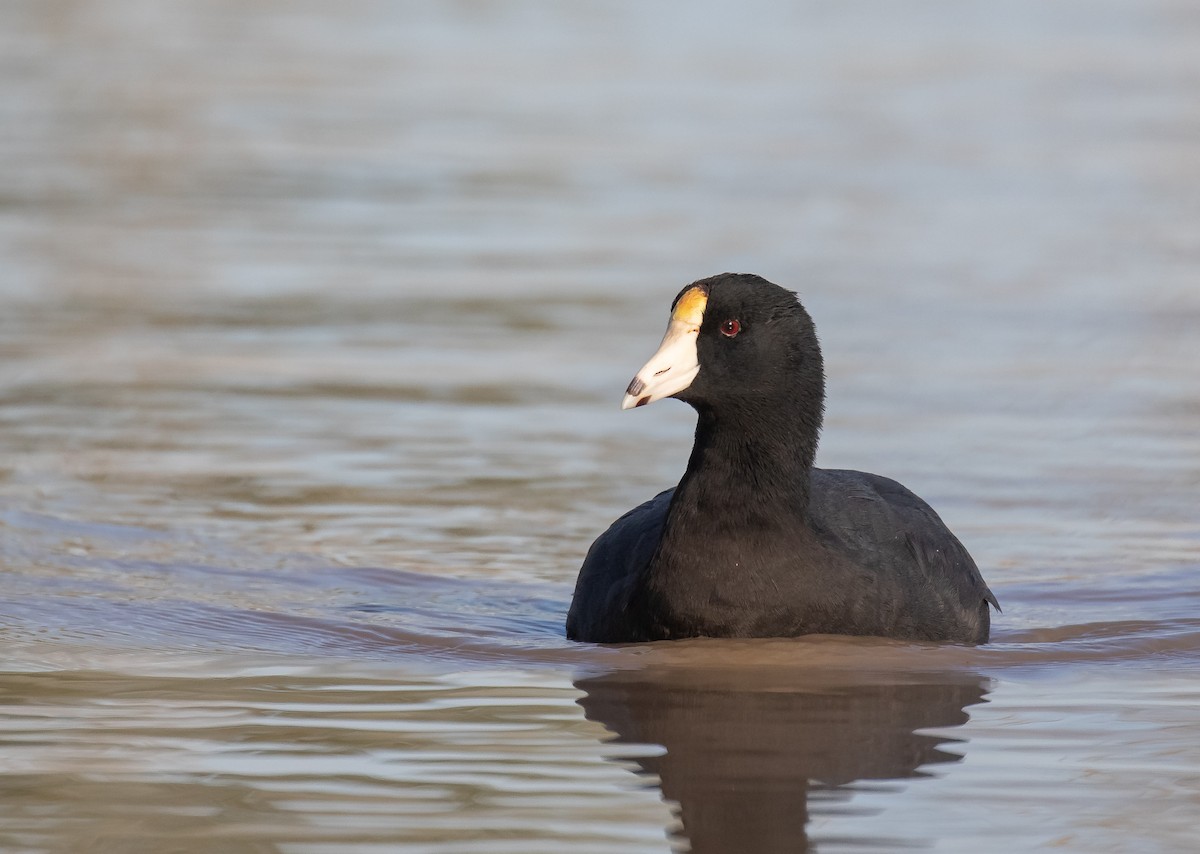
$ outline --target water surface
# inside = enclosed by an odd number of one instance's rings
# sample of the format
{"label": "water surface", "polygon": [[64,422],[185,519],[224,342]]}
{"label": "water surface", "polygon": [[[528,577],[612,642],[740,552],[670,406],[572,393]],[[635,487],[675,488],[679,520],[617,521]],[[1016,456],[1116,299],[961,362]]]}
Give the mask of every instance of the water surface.
{"label": "water surface", "polygon": [[[0,10],[0,850],[11,851],[545,852],[784,851],[1190,851],[1200,847],[1200,537],[1195,498],[1200,482],[1200,101],[1200,17],[1183,1],[854,4],[487,4],[54,2],[24,1]],[[616,409],[625,383],[657,343],[671,298],[685,282],[723,270],[752,270],[800,291],[823,339],[831,389],[819,463],[895,476],[931,502],[970,548],[1004,607],[989,645],[976,649],[841,638],[687,642],[611,650],[566,642],[561,628],[576,570],[591,539],[621,512],[678,480],[690,446],[691,413],[672,401],[627,414]]]}

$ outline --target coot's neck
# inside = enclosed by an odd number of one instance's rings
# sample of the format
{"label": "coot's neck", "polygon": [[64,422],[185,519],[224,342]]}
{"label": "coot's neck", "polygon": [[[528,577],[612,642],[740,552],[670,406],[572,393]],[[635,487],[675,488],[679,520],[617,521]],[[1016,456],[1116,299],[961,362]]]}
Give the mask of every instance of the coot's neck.
{"label": "coot's neck", "polygon": [[686,472],[674,495],[664,533],[671,541],[684,536],[693,543],[714,539],[727,532],[763,531],[780,526],[792,528],[808,514],[811,470],[815,456],[820,420],[820,406],[806,410],[797,399],[745,402],[717,409],[704,404],[694,404],[699,414],[694,445]]}

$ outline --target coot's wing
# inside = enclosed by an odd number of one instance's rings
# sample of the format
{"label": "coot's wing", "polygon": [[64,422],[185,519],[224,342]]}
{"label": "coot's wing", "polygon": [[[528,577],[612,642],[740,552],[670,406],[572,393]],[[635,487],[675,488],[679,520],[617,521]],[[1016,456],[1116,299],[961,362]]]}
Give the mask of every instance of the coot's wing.
{"label": "coot's wing", "polygon": [[877,475],[854,471],[813,469],[811,519],[830,544],[865,571],[879,575],[877,589],[894,598],[896,626],[886,634],[972,642],[987,642],[990,624],[988,605],[1000,608],[969,553],[928,504],[898,482]]}
{"label": "coot's wing", "polygon": [[674,488],[663,492],[620,517],[592,544],[580,570],[566,624],[567,637],[572,640],[605,643],[639,640],[629,619],[628,608],[631,587],[641,570],[649,563],[660,541],[667,512]]}

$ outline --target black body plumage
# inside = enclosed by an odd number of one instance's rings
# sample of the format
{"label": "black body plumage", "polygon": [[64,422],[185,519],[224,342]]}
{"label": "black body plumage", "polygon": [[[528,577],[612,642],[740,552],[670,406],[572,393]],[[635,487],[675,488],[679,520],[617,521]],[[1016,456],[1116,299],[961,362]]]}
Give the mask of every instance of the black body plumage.
{"label": "black body plumage", "polygon": [[[754,275],[724,274],[692,284],[708,297],[696,340],[699,370],[690,386],[674,395],[693,406],[698,414],[695,444],[680,485],[627,512],[593,543],[580,571],[566,625],[568,638],[605,644],[693,637],[785,637],[820,633],[979,643],[989,640],[989,606],[998,606],[967,551],[925,502],[893,480],[862,472],[818,469],[813,466],[824,405],[824,372],[819,344],[811,319],[794,294]],[[720,333],[721,323],[737,318],[741,331],[732,338]]]}

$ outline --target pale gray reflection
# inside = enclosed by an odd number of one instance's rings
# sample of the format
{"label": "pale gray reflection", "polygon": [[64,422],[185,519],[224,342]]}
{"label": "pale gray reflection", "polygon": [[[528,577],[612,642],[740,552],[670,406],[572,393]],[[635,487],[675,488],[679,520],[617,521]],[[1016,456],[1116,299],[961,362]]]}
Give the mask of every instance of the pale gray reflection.
{"label": "pale gray reflection", "polygon": [[[680,825],[671,832],[698,854],[798,852],[811,849],[808,821],[825,813],[845,815],[859,781],[889,781],[928,775],[927,766],[961,761],[960,740],[924,730],[960,726],[968,720],[967,707],[986,701],[986,679],[970,673],[922,674],[917,681],[892,676],[880,679],[817,676],[793,670],[737,672],[653,669],[619,672],[577,680],[576,686],[587,693],[579,701],[587,717],[615,732],[614,742],[649,746],[644,755],[635,757],[639,774],[658,777],[663,797],[675,803]],[[880,851],[912,843],[874,838],[854,841]]]}

